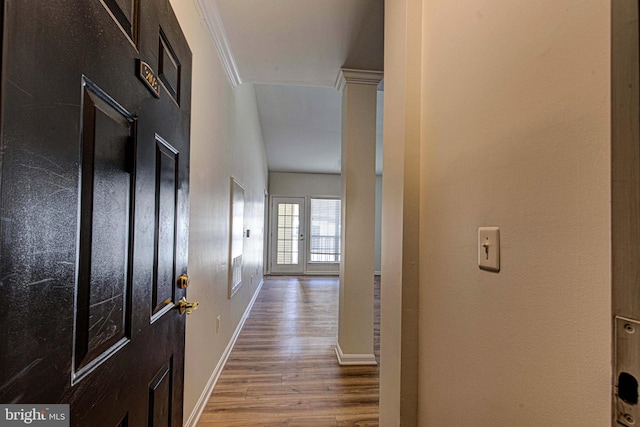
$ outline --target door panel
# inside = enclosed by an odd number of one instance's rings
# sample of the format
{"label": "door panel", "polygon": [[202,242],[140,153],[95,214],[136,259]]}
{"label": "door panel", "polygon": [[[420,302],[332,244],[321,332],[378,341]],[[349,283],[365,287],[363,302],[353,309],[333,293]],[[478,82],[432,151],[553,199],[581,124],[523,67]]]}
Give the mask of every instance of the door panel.
{"label": "door panel", "polygon": [[110,13],[113,18],[118,24],[122,30],[131,41],[131,42],[135,44],[137,40],[138,22],[138,0],[103,0],[103,3]]}
{"label": "door panel", "polygon": [[171,361],[162,367],[149,386],[149,427],[166,427],[171,426],[171,410],[172,406],[171,401],[172,376]]}
{"label": "door panel", "polygon": [[160,137],[156,135],[156,186],[155,229],[156,233],[154,270],[155,274],[153,285],[153,314],[156,315],[169,305],[175,301],[175,287],[174,283],[175,273],[175,232],[176,216],[178,164],[178,151]]}
{"label": "door panel", "polygon": [[[184,318],[173,305],[186,293],[176,285],[177,276],[187,273],[189,140],[191,53],[167,0],[48,0],[44,2],[5,0],[3,13],[0,208],[0,296],[7,310],[0,310],[3,331],[0,346],[0,403],[70,403],[72,426],[182,425]],[[138,76],[137,61],[145,61],[154,72]],[[154,82],[160,96],[149,89]]]}
{"label": "door panel", "polygon": [[158,68],[159,77],[170,96],[180,105],[180,79],[181,65],[176,53],[172,47],[167,37],[161,29],[160,32],[160,45]]}
{"label": "door panel", "polygon": [[129,268],[132,236],[130,232],[133,178],[132,164],[133,148],[133,116],[93,83],[84,78],[82,128],[80,194],[78,278],[76,296],[74,355],[74,382],[78,380],[86,371],[125,343],[130,337],[129,329],[130,317],[125,306],[130,297]]}
{"label": "door panel", "polygon": [[273,197],[272,202],[271,245],[271,273],[276,274],[300,274],[304,273],[305,257],[304,245],[305,231],[305,197]]}

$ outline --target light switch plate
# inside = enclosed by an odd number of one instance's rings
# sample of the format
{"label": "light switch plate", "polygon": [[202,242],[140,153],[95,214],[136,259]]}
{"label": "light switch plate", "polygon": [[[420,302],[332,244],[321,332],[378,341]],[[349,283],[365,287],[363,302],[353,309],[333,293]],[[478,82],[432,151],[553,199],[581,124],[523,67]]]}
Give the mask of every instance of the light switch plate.
{"label": "light switch plate", "polygon": [[478,264],[481,269],[498,272],[500,270],[500,250],[499,227],[478,227]]}

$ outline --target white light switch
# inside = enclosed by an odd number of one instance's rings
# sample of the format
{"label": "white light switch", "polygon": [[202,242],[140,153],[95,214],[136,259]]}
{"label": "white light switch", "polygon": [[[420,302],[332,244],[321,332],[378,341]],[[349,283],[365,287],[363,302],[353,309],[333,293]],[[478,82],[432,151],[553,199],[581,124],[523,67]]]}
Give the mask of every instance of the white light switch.
{"label": "white light switch", "polygon": [[481,269],[498,272],[500,269],[500,252],[499,227],[478,227],[478,264]]}

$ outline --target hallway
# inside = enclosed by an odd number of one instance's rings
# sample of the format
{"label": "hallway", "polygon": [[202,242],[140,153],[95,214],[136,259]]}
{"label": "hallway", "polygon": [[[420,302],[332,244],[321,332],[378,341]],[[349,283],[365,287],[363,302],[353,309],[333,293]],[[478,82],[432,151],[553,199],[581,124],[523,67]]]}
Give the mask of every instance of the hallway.
{"label": "hallway", "polygon": [[[281,426],[337,427],[342,426],[378,426],[378,366],[338,366],[335,350],[337,329],[338,279],[334,277],[308,277],[267,277],[226,365],[205,408],[198,425],[202,427]],[[375,280],[375,354],[379,356],[379,278]]]}

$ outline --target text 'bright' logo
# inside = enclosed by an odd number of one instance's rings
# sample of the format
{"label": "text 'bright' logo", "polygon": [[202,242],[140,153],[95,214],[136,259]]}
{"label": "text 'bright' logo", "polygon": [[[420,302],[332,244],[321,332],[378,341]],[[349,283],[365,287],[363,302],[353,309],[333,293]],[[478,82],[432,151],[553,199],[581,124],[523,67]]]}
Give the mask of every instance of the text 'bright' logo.
{"label": "text 'bright' logo", "polygon": [[22,410],[18,412],[9,411],[9,409],[5,407],[5,419],[8,421],[22,421],[26,424],[30,424],[34,421],[47,421],[47,413],[45,409],[38,411],[34,408],[28,411]]}

